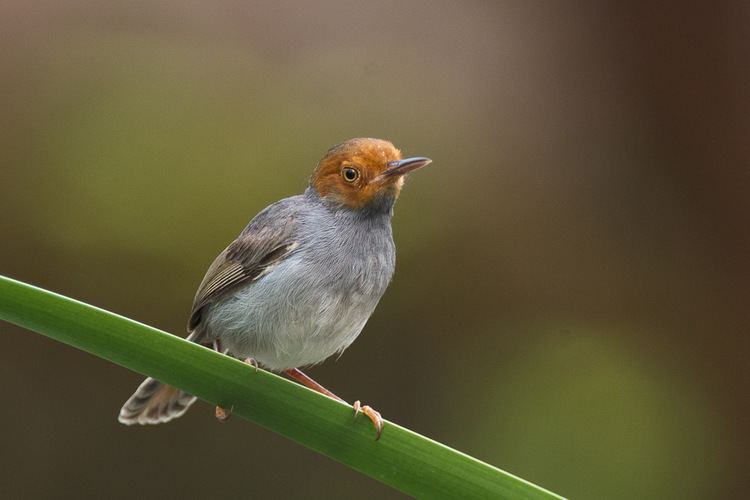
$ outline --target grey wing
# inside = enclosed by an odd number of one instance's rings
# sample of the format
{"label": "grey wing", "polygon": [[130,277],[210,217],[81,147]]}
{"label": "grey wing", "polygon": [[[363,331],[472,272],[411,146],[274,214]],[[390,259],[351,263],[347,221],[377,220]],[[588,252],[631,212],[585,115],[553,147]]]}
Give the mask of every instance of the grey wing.
{"label": "grey wing", "polygon": [[241,285],[258,280],[297,248],[299,243],[295,238],[298,222],[297,211],[298,201],[293,198],[289,198],[269,206],[251,221],[236,240],[229,245],[212,263],[199,287],[195,297],[188,325],[188,331],[193,332],[200,324],[203,310],[206,306],[227,295]]}

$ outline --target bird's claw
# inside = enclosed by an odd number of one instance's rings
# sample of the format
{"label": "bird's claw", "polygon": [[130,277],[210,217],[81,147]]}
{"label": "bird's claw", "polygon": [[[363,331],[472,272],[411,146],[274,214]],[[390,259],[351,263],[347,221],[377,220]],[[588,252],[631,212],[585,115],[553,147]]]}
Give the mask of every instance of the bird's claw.
{"label": "bird's claw", "polygon": [[215,415],[218,421],[222,423],[226,422],[230,417],[234,408],[226,409],[216,405],[215,411]]}
{"label": "bird's claw", "polygon": [[[226,422],[230,417],[233,411],[233,407],[229,409],[224,408],[216,405],[215,411],[215,415],[218,421],[222,423]],[[254,367],[256,372],[260,369],[257,361],[253,357],[249,357],[244,360],[244,362]]]}
{"label": "bird's claw", "polygon": [[376,430],[376,442],[380,439],[382,433],[383,427],[383,420],[381,414],[368,405],[363,406],[359,400],[354,402],[353,406],[355,413],[355,418],[361,412],[369,418],[373,424]]}
{"label": "bird's claw", "polygon": [[250,357],[249,357],[245,359],[244,362],[254,367],[256,372],[258,372],[259,368],[259,364],[258,363],[254,358]]}

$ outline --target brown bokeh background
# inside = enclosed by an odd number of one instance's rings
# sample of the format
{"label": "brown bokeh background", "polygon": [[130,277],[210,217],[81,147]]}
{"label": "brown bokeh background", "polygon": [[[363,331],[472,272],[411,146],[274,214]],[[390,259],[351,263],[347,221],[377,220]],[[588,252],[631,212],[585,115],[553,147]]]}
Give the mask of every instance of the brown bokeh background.
{"label": "brown bokeh background", "polygon": [[[182,335],[192,296],[208,264],[257,211],[276,199],[301,192],[314,163],[330,145],[353,136],[390,138],[409,155],[430,155],[435,164],[411,178],[396,208],[394,230],[399,252],[396,278],[359,340],[341,358],[310,370],[312,375],[347,398],[369,401],[390,419],[558,492],[576,498],[731,498],[747,491],[748,402],[750,99],[750,9],[747,4],[660,7],[652,4],[443,2],[123,2],[7,0],[0,5],[0,273],[51,289]],[[397,492],[239,418],[221,426],[202,402],[180,421],[154,428],[125,428],[114,417],[142,376],[29,332],[1,323],[0,366],[3,396],[0,486],[4,498],[400,498]]]}

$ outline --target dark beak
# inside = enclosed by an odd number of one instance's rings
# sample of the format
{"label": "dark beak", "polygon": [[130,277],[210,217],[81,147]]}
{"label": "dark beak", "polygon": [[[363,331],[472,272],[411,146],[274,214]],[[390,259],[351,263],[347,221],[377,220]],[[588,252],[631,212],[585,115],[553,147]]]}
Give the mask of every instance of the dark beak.
{"label": "dark beak", "polygon": [[384,178],[403,175],[426,166],[432,162],[431,159],[424,157],[413,157],[387,163],[387,168],[382,175]]}

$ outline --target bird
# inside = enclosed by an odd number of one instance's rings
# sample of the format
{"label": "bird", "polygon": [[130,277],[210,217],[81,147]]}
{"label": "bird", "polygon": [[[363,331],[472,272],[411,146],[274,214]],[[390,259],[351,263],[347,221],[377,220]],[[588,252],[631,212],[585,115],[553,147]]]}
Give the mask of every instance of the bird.
{"label": "bird", "polygon": [[[274,202],[256,215],[209,267],[197,290],[187,326],[188,340],[275,372],[284,374],[310,388],[340,401],[346,402],[299,370],[315,365],[334,355],[339,355],[358,337],[390,283],[394,273],[396,253],[391,224],[394,207],[407,175],[432,163],[427,157],[402,158],[401,152],[390,141],[371,138],[354,138],[332,146],[317,164],[303,193]],[[124,404],[118,416],[118,421],[126,425],[164,423],[183,415],[197,397],[148,377]],[[362,411],[372,422],[379,440],[383,427],[383,420],[378,411],[357,401],[353,405],[355,416]],[[216,406],[216,417],[222,421],[229,417],[230,411]]]}

